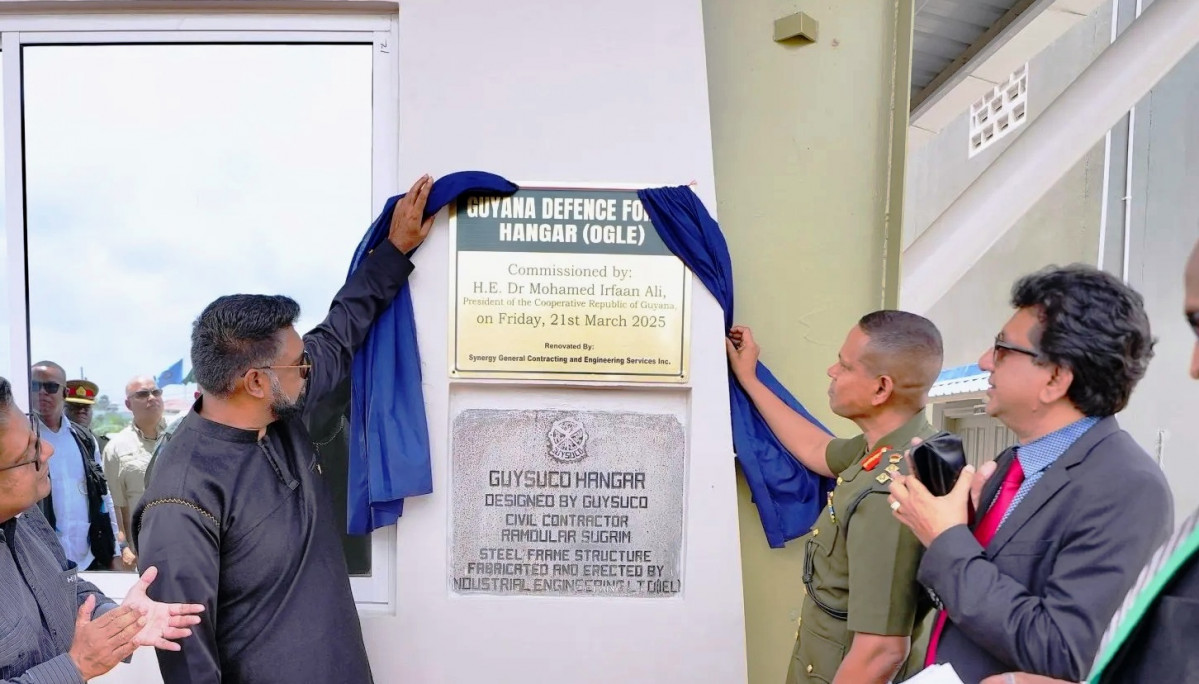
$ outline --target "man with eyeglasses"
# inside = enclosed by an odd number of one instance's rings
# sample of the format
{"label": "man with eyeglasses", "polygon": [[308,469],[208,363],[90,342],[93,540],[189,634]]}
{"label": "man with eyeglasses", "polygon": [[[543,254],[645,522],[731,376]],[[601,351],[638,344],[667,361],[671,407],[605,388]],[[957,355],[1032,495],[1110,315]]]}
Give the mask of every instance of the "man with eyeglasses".
{"label": "man with eyeglasses", "polygon": [[149,595],[164,602],[186,595],[208,607],[207,617],[177,653],[159,652],[160,671],[166,684],[212,682],[369,684],[371,674],[327,485],[307,427],[313,409],[349,375],[353,356],[378,316],[393,302],[414,266],[406,256],[425,240],[433,220],[422,217],[433,180],[425,175],[394,208],[388,238],[375,247],[334,298],[325,321],[302,337],[295,331],[299,305],[285,296],[235,295],[221,297],[207,306],[194,323],[191,344],[192,369],[202,393],[163,448],[133,520],[141,568],[156,566],[161,572]]}
{"label": "man with eyeglasses", "polygon": [[126,398],[125,405],[132,413],[133,419],[131,423],[111,438],[103,453],[104,472],[109,484],[111,497],[117,513],[118,527],[125,540],[121,547],[121,560],[125,568],[132,569],[136,561],[131,525],[131,515],[145,491],[145,474],[152,455],[165,430],[163,411],[162,391],[152,376],[137,376],[130,380],[125,387]]}
{"label": "man with eyeglasses", "polygon": [[934,498],[917,479],[895,476],[890,497],[893,512],[927,548],[916,577],[936,597],[941,609],[931,635],[926,664],[950,663],[966,684],[1014,669],[1078,682],[1098,651],[1104,629],[1151,554],[1172,528],[1171,494],[1160,468],[1116,421],[1152,357],[1154,343],[1141,296],[1113,276],[1088,266],[1051,267],[1020,279],[1011,292],[1015,312],[978,363],[990,374],[986,410],[1014,432],[1019,442],[974,474],[968,468],[948,495]]}
{"label": "man with eyeglasses", "polygon": [[39,503],[46,518],[57,533],[67,557],[82,570],[101,570],[118,569],[117,548],[118,527],[115,512],[102,469],[98,442],[90,431],[69,421],[65,414],[66,373],[60,365],[51,361],[35,363],[31,370],[31,401],[35,404],[37,416],[41,423],[43,439],[52,445],[59,456],[50,465],[51,494]]}
{"label": "man with eyeglasses", "polygon": [[78,574],[78,568],[66,558],[56,535],[36,504],[51,492],[50,467],[55,448],[39,435],[41,424],[36,416],[25,417],[17,408],[9,381],[0,377],[0,607],[0,681],[26,684],[83,682],[105,673],[143,644],[165,649],[179,649],[172,641],[189,635],[202,607],[197,605],[157,603],[146,597],[145,590],[155,578],[156,571],[150,568],[131,589],[120,607]]}
{"label": "man with eyeglasses", "polygon": [[[1178,528],[1167,542],[1156,551],[1108,624],[1095,660],[1085,681],[1091,684],[1194,682],[1199,674],[1199,651],[1194,646],[1195,635],[1199,633],[1199,511],[1195,511]],[[1190,365],[1190,376],[1199,381],[1199,241],[1192,250],[1185,269],[1184,315],[1188,326],[1196,338]],[[1066,681],[1025,673],[1009,672],[985,679],[983,684],[1071,684]]]}

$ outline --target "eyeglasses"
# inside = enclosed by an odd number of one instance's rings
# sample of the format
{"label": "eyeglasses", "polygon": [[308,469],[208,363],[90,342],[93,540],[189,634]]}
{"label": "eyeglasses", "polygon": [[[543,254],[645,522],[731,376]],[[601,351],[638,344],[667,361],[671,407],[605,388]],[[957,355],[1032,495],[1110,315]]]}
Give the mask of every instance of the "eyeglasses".
{"label": "eyeglasses", "polygon": [[993,345],[993,356],[992,360],[993,364],[998,364],[1005,356],[1007,352],[1012,352],[1026,355],[1034,359],[1040,356],[1039,352],[1033,349],[1016,345],[1006,342],[997,336]]}
{"label": "eyeglasses", "polygon": [[1199,310],[1187,312],[1185,315],[1188,323],[1197,337],[1199,337]]}
{"label": "eyeglasses", "polygon": [[272,365],[261,367],[263,369],[279,369],[294,368],[299,370],[300,379],[307,380],[310,371],[313,366],[311,359],[306,350],[302,352],[301,360],[301,364],[293,365]]}
{"label": "eyeglasses", "polygon": [[33,455],[31,459],[26,459],[11,465],[0,467],[1,472],[32,464],[38,472],[41,470],[41,450],[40,423],[32,413],[28,415],[34,437],[34,443],[32,447]]}
{"label": "eyeglasses", "polygon": [[51,395],[59,393],[63,386],[61,383],[53,381],[39,381],[35,380],[31,382],[31,393],[35,394],[42,390]]}
{"label": "eyeglasses", "polygon": [[156,398],[161,397],[163,392],[161,388],[156,388],[154,389],[144,389],[133,392],[130,396],[141,400],[145,400],[152,396]]}

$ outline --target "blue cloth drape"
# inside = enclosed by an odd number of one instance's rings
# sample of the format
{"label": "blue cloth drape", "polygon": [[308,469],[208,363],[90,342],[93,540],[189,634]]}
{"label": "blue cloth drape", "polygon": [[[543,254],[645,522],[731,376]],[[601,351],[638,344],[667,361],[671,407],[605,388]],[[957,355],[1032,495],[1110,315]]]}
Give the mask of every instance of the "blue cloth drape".
{"label": "blue cloth drape", "polygon": [[[783,447],[730,372],[729,377],[730,403],[734,449],[758,510],[769,545],[776,548],[806,533],[822,509],[832,482],[802,467]],[[660,236],[671,251],[691,269],[722,307],[726,332],[733,324],[733,286],[731,261],[725,240],[718,225],[689,186],[640,190],[638,194]],[[779,382],[763,364],[758,363],[757,376],[781,399],[805,418],[827,431]]]}
{"label": "blue cloth drape", "polygon": [[[362,535],[382,526],[394,524],[401,515],[404,497],[426,494],[432,491],[431,461],[412,298],[406,285],[377,320],[354,358],[351,375],[350,442],[348,476],[348,532]],[[474,171],[452,173],[437,179],[431,187],[424,214],[429,217],[464,194],[511,195],[518,187],[498,175]],[[376,245],[386,238],[395,206],[404,195],[389,198],[356,250],[349,270],[352,274]]]}

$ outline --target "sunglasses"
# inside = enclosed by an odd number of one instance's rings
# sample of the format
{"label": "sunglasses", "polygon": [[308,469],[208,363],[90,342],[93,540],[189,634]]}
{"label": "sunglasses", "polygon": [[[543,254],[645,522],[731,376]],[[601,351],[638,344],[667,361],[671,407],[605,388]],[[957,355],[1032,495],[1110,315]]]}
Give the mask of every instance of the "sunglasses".
{"label": "sunglasses", "polygon": [[31,392],[35,394],[42,390],[43,390],[48,394],[58,394],[62,389],[64,384],[53,381],[39,381],[35,380],[31,382]]}
{"label": "sunglasses", "polygon": [[301,380],[307,380],[311,369],[313,365],[310,357],[306,350],[302,352],[301,364],[289,365],[272,365],[261,367],[263,369],[284,369],[291,368],[298,369]]}
{"label": "sunglasses", "polygon": [[154,389],[144,389],[136,391],[128,396],[142,400],[145,400],[152,396],[156,398],[161,397],[163,392],[159,387]]}
{"label": "sunglasses", "polygon": [[40,472],[41,468],[41,451],[40,423],[33,414],[29,414],[28,417],[34,437],[34,443],[32,447],[33,454],[31,458],[22,460],[16,463],[6,466],[0,467],[1,472],[33,464],[35,469]]}
{"label": "sunglasses", "polygon": [[994,341],[993,346],[993,356],[992,361],[993,365],[999,363],[1009,352],[1014,353],[1023,354],[1035,359],[1039,357],[1039,352],[1033,349],[1012,344],[1004,341],[997,336]]}
{"label": "sunglasses", "polygon": [[1197,337],[1199,337],[1199,311],[1192,311],[1185,314],[1188,323]]}

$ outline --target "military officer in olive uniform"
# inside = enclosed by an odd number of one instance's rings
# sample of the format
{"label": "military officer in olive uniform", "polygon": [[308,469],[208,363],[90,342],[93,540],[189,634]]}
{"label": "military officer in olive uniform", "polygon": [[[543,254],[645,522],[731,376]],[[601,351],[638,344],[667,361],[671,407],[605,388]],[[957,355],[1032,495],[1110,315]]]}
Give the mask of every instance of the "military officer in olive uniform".
{"label": "military officer in olive uniform", "polygon": [[96,435],[91,429],[93,418],[93,408],[97,398],[99,388],[95,383],[85,379],[67,380],[64,407],[68,420],[85,429],[97,440],[101,454],[109,441],[107,437]]}
{"label": "military officer in olive uniform", "polygon": [[909,672],[901,672],[927,608],[915,577],[923,548],[913,534],[892,517],[887,498],[892,473],[908,471],[903,454],[914,438],[925,438],[935,433],[922,414],[929,389],[940,372],[943,354],[940,333],[929,320],[911,313],[887,310],[867,314],[851,329],[828,373],[830,407],[835,414],[853,421],[863,433],[851,439],[835,439],[791,409],[756,378],[759,349],[749,329],[738,325],[730,331],[727,348],[732,371],[773,431],[792,455],[811,471],[837,479],[827,505],[805,540],[804,582],[806,591],[787,683],[812,682],[867,684],[901,681]]}

